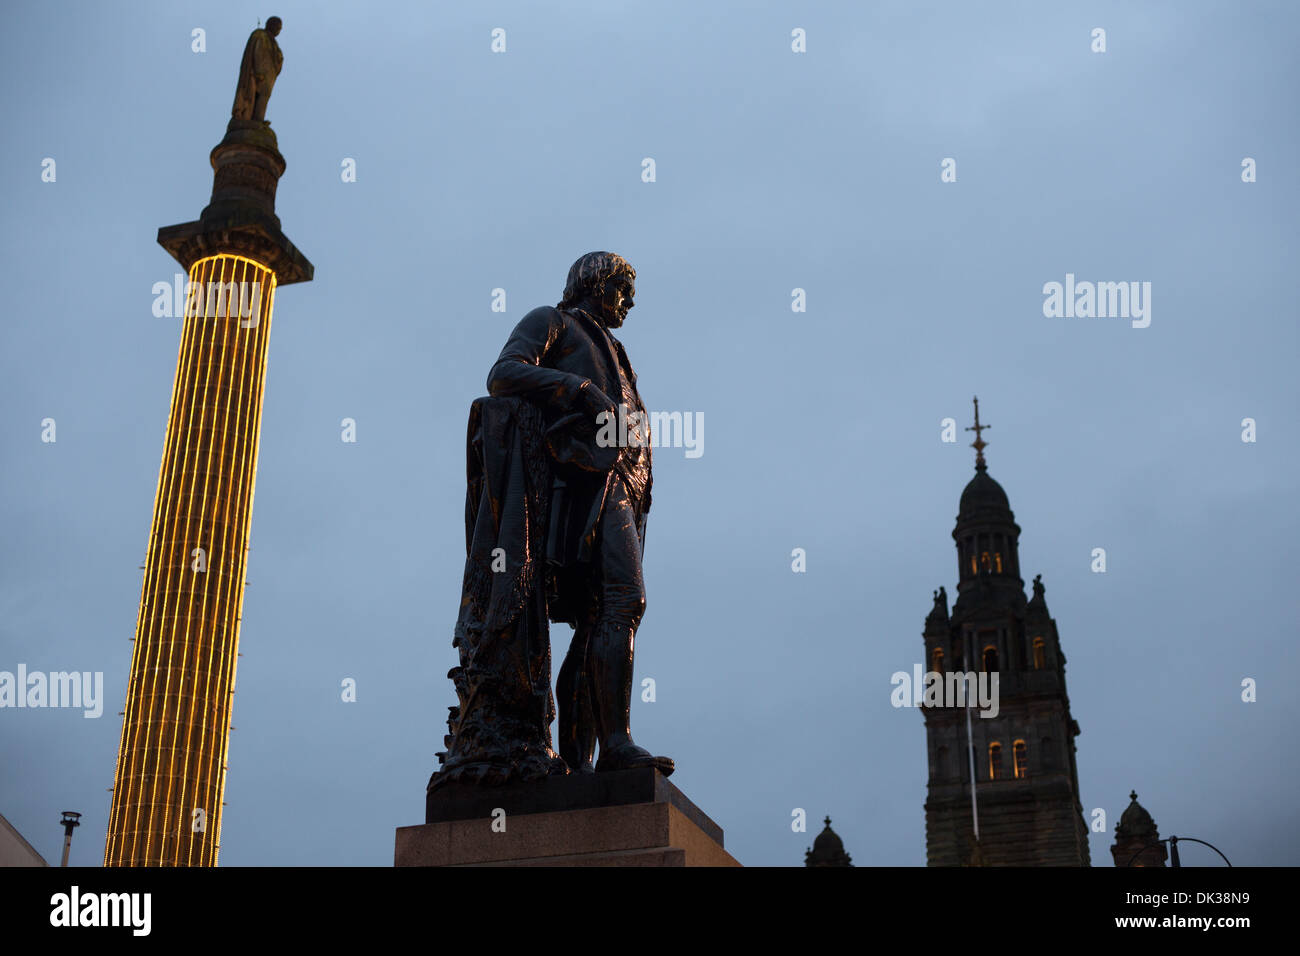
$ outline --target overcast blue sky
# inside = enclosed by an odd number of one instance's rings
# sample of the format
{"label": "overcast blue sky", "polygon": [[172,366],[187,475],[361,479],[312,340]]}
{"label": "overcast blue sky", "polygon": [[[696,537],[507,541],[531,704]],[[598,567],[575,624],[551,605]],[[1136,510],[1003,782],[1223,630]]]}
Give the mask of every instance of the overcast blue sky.
{"label": "overcast blue sky", "polygon": [[[1042,572],[1067,657],[1083,807],[1106,810],[1108,832],[1091,836],[1093,864],[1110,865],[1111,830],[1134,787],[1162,830],[1212,841],[1238,865],[1300,863],[1297,821],[1297,377],[1297,9],[1290,3],[700,3],[258,4],[10,3],[0,41],[3,324],[0,352],[0,669],[103,671],[107,703],[98,721],[69,710],[0,710],[0,812],[57,863],[60,809],[82,811],[73,863],[101,862],[141,578],[180,333],[178,320],[154,317],[152,286],[180,269],[154,241],[157,227],[196,219],[212,189],[208,153],[225,132],[243,43],[260,17],[282,16],[285,63],[267,113],[288,163],[276,204],[286,233],[316,265],[316,280],[276,295],[223,832],[222,865],[392,864],[394,827],[422,822],[424,790],[444,729],[462,565],[465,417],[511,327],[529,308],[558,301],[570,262],[593,248],[618,251],[638,268],[637,304],[622,333],[649,408],[704,413],[704,455],[658,449],[645,561],[649,606],[637,641],[636,678],[654,677],[658,700],[633,706],[636,739],[679,762],[674,781],[726,830],[726,846],[746,865],[798,865],[827,812],[858,865],[923,865],[926,764],[922,713],[890,707],[890,675],[920,662],[931,590],[958,577],[951,531],[974,452],[940,440],[942,418],[969,425],[973,393],[989,423],[987,458],[1020,522],[1024,578]],[[1043,316],[1043,284],[1079,280],[1151,282],[1151,322]],[[791,572],[791,549],[807,549],[807,573]],[[357,420],[357,443],[339,440],[343,417]],[[809,833],[791,832],[793,809],[808,811]],[[507,52],[490,52],[492,28],[506,29]],[[343,678],[356,678],[358,701],[340,702]],[[1089,570],[1095,547],[1107,549],[1107,573]],[[1258,680],[1258,702],[1240,700],[1245,677]],[[807,53],[791,52],[793,28],[807,30]],[[1256,160],[1258,182],[1242,183],[1242,158]],[[206,53],[191,52],[192,28],[206,29]],[[57,420],[57,443],[40,441],[45,417]],[[791,312],[792,289],[806,289],[807,312]],[[1093,28],[1106,29],[1107,52],[1091,52]],[[492,312],[492,289],[506,289],[507,312]],[[643,158],[655,159],[657,182],[641,182]],[[356,160],[357,182],[341,182],[343,159]],[[1240,440],[1245,417],[1257,421],[1257,442]],[[939,181],[949,156],[958,181]]]}

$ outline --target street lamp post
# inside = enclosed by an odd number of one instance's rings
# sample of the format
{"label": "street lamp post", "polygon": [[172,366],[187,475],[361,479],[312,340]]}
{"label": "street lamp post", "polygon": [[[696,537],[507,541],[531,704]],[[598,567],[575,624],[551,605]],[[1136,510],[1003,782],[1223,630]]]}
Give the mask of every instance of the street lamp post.
{"label": "street lamp post", "polygon": [[60,823],[65,828],[65,838],[62,856],[61,867],[67,867],[69,858],[73,829],[80,825],[79,820],[81,814],[77,812],[67,811],[63,811]]}

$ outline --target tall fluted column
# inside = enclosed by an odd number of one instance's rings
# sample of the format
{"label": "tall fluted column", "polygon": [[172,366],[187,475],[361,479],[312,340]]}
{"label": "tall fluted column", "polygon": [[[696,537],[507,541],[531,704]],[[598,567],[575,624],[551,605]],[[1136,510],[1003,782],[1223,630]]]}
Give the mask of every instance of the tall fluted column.
{"label": "tall fluted column", "polygon": [[158,240],[190,273],[177,367],[147,555],[105,853],[105,866],[217,865],[225,779],[271,320],[277,286],[311,280],[314,268],[284,236],[274,210],[275,187],[286,166],[273,133],[264,121],[232,119],[225,138],[212,152],[214,187],[211,202],[197,221],[159,229]]}

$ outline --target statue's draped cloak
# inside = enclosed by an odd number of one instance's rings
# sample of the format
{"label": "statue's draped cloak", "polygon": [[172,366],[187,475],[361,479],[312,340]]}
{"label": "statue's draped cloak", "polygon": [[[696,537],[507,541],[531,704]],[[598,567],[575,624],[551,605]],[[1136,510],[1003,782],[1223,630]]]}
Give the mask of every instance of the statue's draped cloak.
{"label": "statue's draped cloak", "polygon": [[525,398],[485,397],[473,402],[468,419],[466,537],[467,552],[460,609],[453,644],[459,649],[460,664],[450,672],[460,703],[451,710],[446,752],[439,754],[440,766],[428,784],[431,790],[451,780],[490,784],[566,772],[563,763],[552,748],[550,729],[554,716],[547,606],[549,585],[546,552],[549,501],[554,478],[545,443],[545,422],[542,412]]}

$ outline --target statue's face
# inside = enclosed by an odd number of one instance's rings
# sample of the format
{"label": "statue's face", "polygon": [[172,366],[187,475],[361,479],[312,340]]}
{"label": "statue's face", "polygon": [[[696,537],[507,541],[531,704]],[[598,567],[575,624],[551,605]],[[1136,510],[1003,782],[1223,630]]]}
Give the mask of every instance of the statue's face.
{"label": "statue's face", "polygon": [[622,325],[634,303],[635,287],[633,279],[626,275],[620,275],[606,281],[601,303],[603,317],[607,325],[612,328],[617,328]]}
{"label": "statue's face", "polygon": [[265,28],[267,33],[274,37],[278,35],[281,30],[281,21],[277,18],[272,18],[268,20]]}

